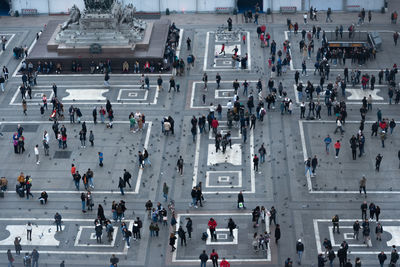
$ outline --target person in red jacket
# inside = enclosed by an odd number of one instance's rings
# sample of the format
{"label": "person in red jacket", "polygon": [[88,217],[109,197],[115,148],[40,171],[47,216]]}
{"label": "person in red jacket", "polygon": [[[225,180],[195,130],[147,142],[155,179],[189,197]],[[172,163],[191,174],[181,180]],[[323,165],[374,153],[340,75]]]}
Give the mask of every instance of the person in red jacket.
{"label": "person in red jacket", "polygon": [[213,129],[214,134],[217,135],[217,131],[219,124],[218,120],[215,118],[212,120],[211,126]]}
{"label": "person in red jacket", "polygon": [[217,240],[217,236],[215,232],[217,226],[217,222],[212,218],[211,217],[208,223],[209,231],[210,229],[211,240],[215,239],[216,242]]}
{"label": "person in red jacket", "polygon": [[227,261],[226,260],[224,257],[220,264],[220,267],[230,267],[230,263]]}
{"label": "person in red jacket", "polygon": [[221,47],[221,49],[219,53],[219,55],[223,53],[225,57],[225,44],[223,43]]}
{"label": "person in red jacket", "polygon": [[219,257],[217,252],[215,252],[215,249],[212,249],[212,254],[211,252],[210,256],[211,261],[212,259],[213,267],[218,267],[218,259]]}
{"label": "person in red jacket", "polygon": [[336,158],[338,158],[339,153],[341,146],[341,144],[339,140],[337,140],[337,141],[334,145],[334,146],[336,153]]}

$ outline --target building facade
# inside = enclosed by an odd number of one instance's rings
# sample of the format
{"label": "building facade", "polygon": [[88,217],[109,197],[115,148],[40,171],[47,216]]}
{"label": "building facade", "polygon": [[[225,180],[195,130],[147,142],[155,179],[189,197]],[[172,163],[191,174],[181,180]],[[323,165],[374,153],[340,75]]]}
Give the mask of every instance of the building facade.
{"label": "building facade", "polygon": [[[232,9],[237,7],[241,11],[250,8],[254,8],[256,2],[265,13],[269,9],[273,12],[279,12],[281,7],[296,7],[297,11],[308,10],[311,6],[317,8],[317,10],[326,10],[330,7],[333,11],[358,11],[362,9],[378,11],[384,6],[385,0],[217,0],[145,0],[119,0],[124,4],[132,3],[136,8],[138,12],[165,12],[167,8],[172,12],[215,12],[217,8],[228,8]],[[14,11],[18,10],[21,14],[21,9],[36,9],[39,14],[57,14],[68,13],[72,5],[75,4],[82,10],[84,6],[84,0],[71,0],[67,1],[53,0],[10,0],[10,9]]]}

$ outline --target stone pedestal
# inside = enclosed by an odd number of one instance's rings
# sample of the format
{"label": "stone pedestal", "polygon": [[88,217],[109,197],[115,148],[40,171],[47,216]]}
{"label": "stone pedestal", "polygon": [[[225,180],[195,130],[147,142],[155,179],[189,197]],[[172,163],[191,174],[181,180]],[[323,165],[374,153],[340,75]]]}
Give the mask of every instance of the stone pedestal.
{"label": "stone pedestal", "polygon": [[90,31],[94,30],[99,29],[103,30],[108,29],[108,30],[115,29],[117,25],[117,19],[111,16],[113,15],[110,14],[86,14],[79,20],[80,31],[83,32],[90,30]]}

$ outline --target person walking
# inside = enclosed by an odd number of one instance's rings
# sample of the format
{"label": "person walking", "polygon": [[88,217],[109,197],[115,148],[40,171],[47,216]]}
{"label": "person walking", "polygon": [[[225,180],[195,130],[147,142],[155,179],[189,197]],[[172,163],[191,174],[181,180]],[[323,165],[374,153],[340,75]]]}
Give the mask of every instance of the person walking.
{"label": "person walking", "polygon": [[97,109],[95,106],[92,111],[93,120],[94,124],[97,124]]}
{"label": "person walking", "polygon": [[385,251],[381,251],[378,255],[378,259],[379,261],[380,267],[383,267],[386,260],[387,260],[387,255],[383,252]]}
{"label": "person walking", "polygon": [[25,267],[31,267],[32,262],[32,258],[31,255],[30,256],[28,252],[26,252],[24,257],[23,258],[23,263]]}
{"label": "person walking", "polygon": [[192,218],[187,217],[189,218],[186,218],[187,222],[186,225],[186,229],[188,234],[188,238],[191,239],[191,234],[193,231],[193,223],[191,219]]}
{"label": "person walking", "polygon": [[277,212],[275,208],[273,207],[275,206],[272,206],[269,212],[270,216],[269,217],[269,225],[273,224],[272,223],[273,221],[276,227],[276,216]]}
{"label": "person walking", "polygon": [[127,183],[131,189],[131,185],[129,181],[132,177],[132,176],[125,168],[124,170],[123,179],[126,185]]}
{"label": "person walking", "polygon": [[395,249],[392,249],[390,260],[390,265],[388,266],[396,266],[396,264],[399,258],[399,253],[398,255],[397,249],[393,248]]}
{"label": "person walking", "polygon": [[230,267],[230,263],[224,258],[226,257],[224,257],[220,264],[220,267]]}
{"label": "person walking", "polygon": [[205,250],[202,250],[204,251],[200,254],[199,258],[201,262],[201,263],[200,267],[206,267],[206,262],[207,262],[209,258],[208,259],[208,255],[207,255]]}
{"label": "person walking", "polygon": [[341,149],[341,144],[339,140],[336,140],[338,141],[334,144],[335,152],[336,150],[335,158],[337,159],[339,155],[340,147]]}
{"label": "person walking", "polygon": [[218,262],[219,256],[217,252],[214,250],[216,249],[212,249],[212,254],[211,252],[210,256],[211,261],[212,259],[213,267],[218,267]]}
{"label": "person walking", "polygon": [[332,14],[331,8],[328,8],[326,18],[326,23],[328,23],[328,19],[331,23],[333,20],[331,18],[331,12]]}
{"label": "person walking", "polygon": [[208,77],[206,73],[204,73],[202,79],[202,80],[204,84],[204,88],[203,88],[206,92],[207,90]]}
{"label": "person walking", "polygon": [[362,220],[368,219],[367,218],[367,212],[368,206],[366,201],[364,201],[361,205],[360,210],[361,208],[362,216]]}
{"label": "person walking", "polygon": [[219,73],[217,73],[216,76],[217,89],[221,89],[220,88],[221,77]]}
{"label": "person walking", "polygon": [[10,249],[8,249],[7,252],[8,263],[8,267],[12,267],[14,266],[13,263],[15,261],[14,257],[13,257]]}
{"label": "person walking", "polygon": [[244,196],[242,191],[241,189],[238,195],[237,206],[238,209],[242,208],[244,209],[246,208],[244,204]]}
{"label": "person walking", "polygon": [[312,176],[315,176],[316,174],[316,168],[318,164],[318,160],[316,155],[315,154],[313,159],[312,157],[311,164],[311,168],[312,166],[311,173],[312,171]]}
{"label": "person walking", "polygon": [[112,265],[110,266],[117,266],[117,265],[119,262],[119,258],[116,257],[115,254],[112,254],[111,259],[110,257],[110,262]]}
{"label": "person walking", "polygon": [[362,178],[359,183],[359,189],[360,195],[363,190],[364,192],[365,198],[366,196],[366,178],[364,174],[362,177]]}
{"label": "person walking", "polygon": [[182,247],[184,243],[185,246],[187,246],[186,239],[186,233],[183,229],[181,225],[180,225],[178,229],[178,235],[180,239],[181,243],[181,245]]}
{"label": "person walking", "polygon": [[376,157],[376,160],[375,165],[376,171],[380,172],[379,171],[381,162],[383,158],[384,157],[380,155],[382,154],[378,154]]}
{"label": "person walking", "polygon": [[183,169],[184,161],[182,157],[183,156],[180,156],[177,162],[178,174],[179,172],[182,177],[183,175]]}
{"label": "person walking", "polygon": [[266,148],[265,150],[264,144],[264,142],[259,149],[258,151],[260,155],[260,162],[263,163],[265,162]]}
{"label": "person walking", "polygon": [[52,86],[53,93],[55,98],[57,98],[57,86],[54,82]]}
{"label": "person walking", "polygon": [[93,145],[94,147],[94,135],[92,130],[90,130],[89,137],[89,141],[92,147]]}
{"label": "person walking", "polygon": [[32,241],[32,226],[31,222],[28,222],[26,227],[27,233],[27,239],[28,241]]}
{"label": "person walking", "polygon": [[82,192],[80,197],[81,199],[82,212],[85,213],[86,213],[86,207],[85,209],[86,201],[86,194],[83,192]]}
{"label": "person walking", "polygon": [[213,240],[217,241],[217,237],[216,232],[217,222],[212,218],[211,217],[208,223],[208,225],[211,237],[211,240]]}
{"label": "person walking", "polygon": [[122,177],[119,177],[118,188],[120,189],[121,195],[124,195],[124,189],[126,186],[126,184]]}
{"label": "person walking", "polygon": [[56,227],[56,232],[61,231],[62,231],[62,227],[61,225],[62,221],[62,217],[57,211],[54,217],[55,221],[55,222],[57,229]]}
{"label": "person walking", "polygon": [[335,135],[337,131],[340,130],[340,131],[343,136],[344,131],[342,125],[342,121],[339,119],[337,119],[336,122],[336,128],[334,132]]}
{"label": "person walking", "polygon": [[376,218],[376,222],[380,221],[379,220],[379,216],[381,211],[380,212],[380,207],[378,206],[376,206],[375,214]]}
{"label": "person walking", "polygon": [[19,237],[15,237],[14,241],[14,245],[17,256],[18,254],[19,256],[22,249],[21,242],[21,237],[17,236]]}
{"label": "person walking", "polygon": [[275,228],[275,243],[278,244],[278,242],[281,236],[280,226],[278,223]]}
{"label": "person walking", "polygon": [[333,230],[332,228],[333,232],[334,234],[335,232],[335,228],[336,230],[339,235],[340,234],[339,227],[339,219],[338,215],[336,215],[332,218]]}
{"label": "person walking", "polygon": [[383,149],[385,146],[386,132],[387,131],[383,130],[382,131],[380,134],[380,136],[382,147]]}
{"label": "person walking", "polygon": [[381,240],[381,236],[383,232],[383,228],[380,223],[377,223],[375,231],[376,235],[376,240],[382,241]]}
{"label": "person walking", "polygon": [[164,182],[163,187],[163,196],[166,203],[168,199],[169,186],[168,188],[168,185],[165,183],[167,182]]}
{"label": "person walking", "polygon": [[309,173],[309,174],[312,178],[311,165],[311,157],[309,157],[309,158],[305,160],[304,165],[305,163],[305,175],[307,178],[307,173]]}
{"label": "person walking", "polygon": [[394,45],[397,46],[397,42],[399,37],[399,33],[396,31],[393,35]]}
{"label": "person walking", "polygon": [[337,256],[339,259],[339,261],[340,267],[344,267],[346,263],[347,254],[345,248],[342,246],[340,246],[339,250],[337,252]]}
{"label": "person walking", "polygon": [[356,160],[357,150],[357,140],[355,136],[353,135],[350,140],[350,145],[352,152],[352,159],[355,160]]}
{"label": "person walking", "polygon": [[36,164],[38,165],[40,164],[39,155],[39,148],[38,143],[34,148],[34,152],[36,160]]}
{"label": "person walking", "polygon": [[254,170],[254,171],[258,172],[258,168],[259,158],[258,159],[257,154],[255,154],[253,158]]}
{"label": "person walking", "polygon": [[328,156],[329,155],[329,151],[330,145],[332,142],[332,140],[328,134],[327,136],[324,140],[325,145],[325,149]]}
{"label": "person walking", "polygon": [[329,259],[330,267],[333,267],[333,262],[336,257],[335,253],[333,249],[330,249],[328,253],[328,257],[327,258]]}
{"label": "person walking", "polygon": [[356,220],[353,225],[353,238],[357,240],[359,240],[359,231],[361,227],[358,220]]}
{"label": "person walking", "polygon": [[297,243],[296,244],[296,252],[298,256],[298,264],[301,265],[302,253],[303,255],[304,249],[304,245],[301,241],[301,239],[298,239]]}
{"label": "person walking", "polygon": [[110,76],[107,70],[106,72],[105,72],[104,80],[104,84],[106,87],[110,87],[110,82],[109,84]]}
{"label": "person walking", "polygon": [[236,229],[237,226],[236,225],[232,218],[229,218],[228,225],[229,233],[230,231],[230,235],[234,240],[235,238],[233,234],[233,230]]}
{"label": "person walking", "polygon": [[32,267],[37,267],[39,266],[38,262],[39,260],[39,256],[40,256],[38,251],[35,249],[34,248],[31,254],[32,260]]}
{"label": "person walking", "polygon": [[174,252],[176,250],[175,243],[177,238],[174,233],[171,233],[169,239],[169,244],[171,247],[171,252]]}

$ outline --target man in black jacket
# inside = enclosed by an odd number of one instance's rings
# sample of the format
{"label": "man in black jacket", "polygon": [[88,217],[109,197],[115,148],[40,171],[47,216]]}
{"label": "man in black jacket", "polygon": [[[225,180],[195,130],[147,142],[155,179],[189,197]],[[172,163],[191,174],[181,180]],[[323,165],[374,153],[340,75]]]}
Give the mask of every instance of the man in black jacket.
{"label": "man in black jacket", "polygon": [[132,177],[130,173],[125,169],[124,170],[123,178],[125,183],[128,184],[131,189],[131,185],[129,181]]}
{"label": "man in black jacket", "polygon": [[238,202],[237,207],[240,208],[241,208],[240,202],[241,204],[242,202],[242,206],[245,210],[244,201],[244,197],[242,191],[240,191],[238,195]]}
{"label": "man in black jacket", "polygon": [[382,252],[378,254],[378,259],[381,267],[383,267],[384,263],[385,262],[387,258],[386,254],[382,251],[380,251]]}
{"label": "man in black jacket", "polygon": [[301,265],[302,253],[303,255],[304,249],[304,245],[301,241],[301,239],[299,239],[296,244],[296,251],[298,255],[298,264]]}
{"label": "man in black jacket", "polygon": [[203,250],[203,252],[199,257],[199,258],[201,261],[201,267],[206,267],[206,263],[208,260],[208,255],[207,255],[205,250]]}
{"label": "man in black jacket", "polygon": [[340,267],[344,267],[345,263],[346,263],[346,259],[347,255],[346,250],[341,246],[337,253],[337,255],[339,259]]}

